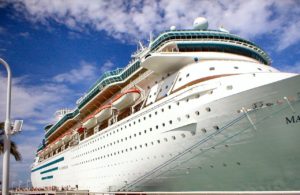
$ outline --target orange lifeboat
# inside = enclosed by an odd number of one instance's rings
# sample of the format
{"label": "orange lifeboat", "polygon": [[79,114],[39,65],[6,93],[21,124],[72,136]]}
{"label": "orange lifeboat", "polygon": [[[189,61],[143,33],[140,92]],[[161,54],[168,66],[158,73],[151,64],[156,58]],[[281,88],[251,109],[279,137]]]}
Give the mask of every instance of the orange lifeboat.
{"label": "orange lifeboat", "polygon": [[121,110],[130,106],[134,105],[135,102],[140,98],[141,94],[140,90],[139,90],[135,88],[126,91],[116,96],[112,103],[112,107],[118,110]]}
{"label": "orange lifeboat", "polygon": [[99,123],[100,123],[105,120],[112,116],[112,105],[110,104],[103,106],[96,110],[95,113],[94,117],[96,118],[98,124]]}

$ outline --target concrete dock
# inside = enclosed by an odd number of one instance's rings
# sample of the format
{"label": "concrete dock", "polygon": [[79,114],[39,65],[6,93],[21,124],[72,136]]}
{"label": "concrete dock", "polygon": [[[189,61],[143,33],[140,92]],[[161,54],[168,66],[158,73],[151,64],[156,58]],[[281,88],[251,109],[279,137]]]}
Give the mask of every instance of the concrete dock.
{"label": "concrete dock", "polygon": [[10,194],[15,195],[38,195],[36,194],[43,195],[300,195],[300,191],[243,191],[245,192],[239,191],[217,191],[205,192],[201,191],[195,192],[91,192],[83,190],[80,190],[76,191],[10,191]]}

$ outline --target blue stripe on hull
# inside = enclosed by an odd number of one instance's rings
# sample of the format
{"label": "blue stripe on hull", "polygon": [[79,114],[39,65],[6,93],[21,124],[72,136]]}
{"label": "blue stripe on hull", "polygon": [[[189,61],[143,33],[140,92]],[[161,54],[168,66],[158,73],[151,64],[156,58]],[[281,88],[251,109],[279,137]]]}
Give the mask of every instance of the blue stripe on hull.
{"label": "blue stripe on hull", "polygon": [[55,164],[64,160],[64,157],[60,157],[62,158],[59,158],[44,165],[39,167],[32,170],[31,172],[34,172],[49,166]]}

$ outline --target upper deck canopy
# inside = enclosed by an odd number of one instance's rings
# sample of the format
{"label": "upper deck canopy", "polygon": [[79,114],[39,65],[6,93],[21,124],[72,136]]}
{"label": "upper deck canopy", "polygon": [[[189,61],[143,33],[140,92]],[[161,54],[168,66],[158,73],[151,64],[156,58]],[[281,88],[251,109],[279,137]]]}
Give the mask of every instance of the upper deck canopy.
{"label": "upper deck canopy", "polygon": [[167,31],[161,34],[151,43],[150,49],[151,53],[156,51],[166,43],[172,41],[202,41],[206,42],[208,41],[212,43],[215,42],[228,42],[228,46],[232,42],[236,43],[234,44],[239,44],[252,50],[254,55],[257,55],[258,59],[256,59],[267,65],[271,65],[271,61],[267,53],[262,50],[262,49],[252,42],[244,39],[236,35],[230,34],[225,32],[213,30],[177,30],[175,31]]}

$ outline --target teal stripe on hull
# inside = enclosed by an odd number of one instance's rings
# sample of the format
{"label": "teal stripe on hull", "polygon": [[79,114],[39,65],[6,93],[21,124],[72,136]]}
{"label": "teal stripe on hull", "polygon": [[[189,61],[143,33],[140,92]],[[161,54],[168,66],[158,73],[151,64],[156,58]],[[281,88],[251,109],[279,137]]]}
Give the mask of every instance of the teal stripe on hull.
{"label": "teal stripe on hull", "polygon": [[51,179],[54,177],[52,176],[45,176],[47,177],[42,177],[42,180]]}
{"label": "teal stripe on hull", "polygon": [[44,165],[39,167],[32,170],[31,172],[34,172],[49,166],[55,164],[64,160],[64,157],[60,157],[62,158],[59,158]]}
{"label": "teal stripe on hull", "polygon": [[58,167],[54,167],[56,168],[49,169],[41,172],[40,174],[44,174],[50,172],[58,170]]}

